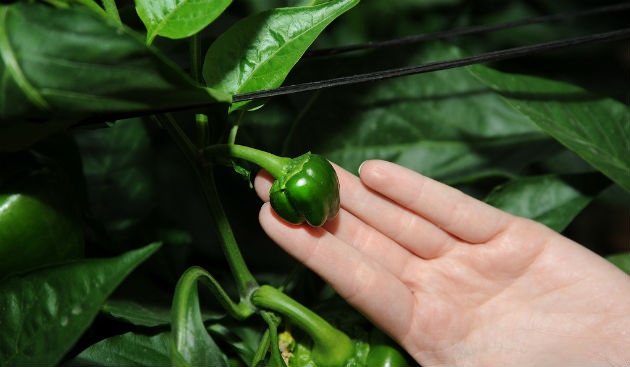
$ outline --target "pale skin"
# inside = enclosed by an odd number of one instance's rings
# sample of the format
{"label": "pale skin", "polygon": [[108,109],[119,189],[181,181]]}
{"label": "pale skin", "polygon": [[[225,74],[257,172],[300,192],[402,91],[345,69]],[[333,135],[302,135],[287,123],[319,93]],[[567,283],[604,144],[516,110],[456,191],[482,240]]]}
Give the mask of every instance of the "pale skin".
{"label": "pale skin", "polygon": [[[359,178],[335,165],[339,177],[342,209],[337,217],[320,228],[290,225],[276,216],[268,202],[260,210],[260,222],[264,230],[279,246],[322,277],[342,296],[400,344],[421,365],[537,365],[630,366],[630,277],[588,249],[538,223],[500,211],[457,190],[392,163],[373,160],[362,164]],[[273,178],[263,171],[255,180],[256,191],[265,202],[269,200],[269,189]]]}

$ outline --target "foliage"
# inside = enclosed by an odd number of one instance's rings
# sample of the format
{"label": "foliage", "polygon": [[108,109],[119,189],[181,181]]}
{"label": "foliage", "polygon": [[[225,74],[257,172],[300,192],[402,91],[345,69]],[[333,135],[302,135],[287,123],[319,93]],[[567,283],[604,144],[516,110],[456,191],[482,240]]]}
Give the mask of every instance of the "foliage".
{"label": "foliage", "polygon": [[[386,159],[445,182],[508,212],[535,220],[569,236],[579,234],[574,223],[594,223],[593,208],[602,208],[611,224],[618,214],[627,217],[630,185],[630,120],[626,68],[615,58],[625,46],[613,43],[482,66],[472,66],[347,87],[232,104],[232,95],[292,84],[459,57],[466,54],[562,38],[627,24],[623,16],[530,26],[475,36],[317,58],[307,56],[308,47],[331,47],[471,25],[494,23],[598,5],[602,2],[572,0],[555,4],[527,1],[469,3],[461,0],[391,1],[307,1],[139,0],[127,5],[87,0],[22,1],[0,6],[0,365],[254,365],[283,363],[314,365],[312,338],[281,312],[287,304],[313,312],[351,337],[355,353],[345,364],[363,365],[378,331],[325,285],[272,244],[257,225],[259,200],[234,170],[248,176],[251,167],[238,160],[208,161],[197,152],[212,144],[239,143],[293,157],[311,150],[355,173],[365,159]],[[588,246],[628,272],[627,235],[619,245],[611,234]],[[275,301],[254,296],[265,283],[298,301]]]}

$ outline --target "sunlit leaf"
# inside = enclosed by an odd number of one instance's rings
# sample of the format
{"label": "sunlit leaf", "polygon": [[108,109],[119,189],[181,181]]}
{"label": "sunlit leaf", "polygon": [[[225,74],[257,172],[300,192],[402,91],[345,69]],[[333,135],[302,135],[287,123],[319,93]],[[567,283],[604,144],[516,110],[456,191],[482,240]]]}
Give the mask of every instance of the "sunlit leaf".
{"label": "sunlit leaf", "polygon": [[228,6],[232,0],[136,0],[136,10],[139,16],[147,28],[147,43],[150,44],[157,35],[175,39],[184,38],[192,35],[200,31],[217,18]]}
{"label": "sunlit leaf", "polygon": [[[246,18],[238,22],[220,36],[207,51],[203,67],[203,77],[209,87],[233,94],[273,88],[279,86],[292,68],[323,29],[336,18],[357,4],[359,0],[333,0],[319,5],[302,7],[272,9]],[[259,103],[240,102],[233,105],[232,110],[246,106],[250,108],[260,105]]]}

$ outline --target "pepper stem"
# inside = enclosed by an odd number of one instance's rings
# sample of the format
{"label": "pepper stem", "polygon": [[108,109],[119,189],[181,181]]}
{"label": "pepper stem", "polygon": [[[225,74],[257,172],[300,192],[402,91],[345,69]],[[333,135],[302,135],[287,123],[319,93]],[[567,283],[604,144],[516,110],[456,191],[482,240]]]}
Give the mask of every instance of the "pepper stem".
{"label": "pepper stem", "polygon": [[248,268],[242,256],[222,205],[217,190],[212,170],[204,166],[203,162],[199,162],[195,146],[188,138],[170,114],[153,116],[169,133],[192,166],[200,182],[202,191],[207,205],[210,211],[221,240],[221,246],[233,274],[235,278],[241,299],[241,303],[250,303],[249,298],[253,290],[257,288],[258,284]]}
{"label": "pepper stem", "polygon": [[354,347],[350,338],[344,333],[334,327],[318,315],[309,309],[275,288],[267,285],[263,285],[255,291],[252,297],[252,303],[256,306],[273,310],[286,316],[313,339],[314,344],[312,355],[317,365],[332,366],[344,365],[354,352]]}
{"label": "pepper stem", "polygon": [[280,177],[284,174],[284,168],[288,165],[291,160],[291,158],[277,156],[273,154],[250,147],[234,144],[217,144],[203,149],[204,154],[216,157],[225,157],[242,159],[253,163],[265,169],[276,179]]}

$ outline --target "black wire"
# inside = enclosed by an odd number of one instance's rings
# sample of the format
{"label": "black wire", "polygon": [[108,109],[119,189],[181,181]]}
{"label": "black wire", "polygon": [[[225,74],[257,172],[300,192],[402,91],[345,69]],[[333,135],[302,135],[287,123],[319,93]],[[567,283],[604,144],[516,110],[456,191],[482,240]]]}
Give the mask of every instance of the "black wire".
{"label": "black wire", "polygon": [[[544,52],[585,45],[608,42],[630,38],[630,28],[563,40],[490,52],[479,55],[412,66],[349,76],[319,81],[298,84],[271,89],[232,95],[233,103],[317,90],[321,89],[380,80],[459,67],[532,55]],[[210,106],[216,102],[182,106],[175,108],[134,111],[116,114],[106,114],[89,118],[78,124],[80,125],[88,125],[105,121],[112,121],[161,113],[198,109]]]}
{"label": "black wire", "polygon": [[479,33],[483,33],[522,26],[557,21],[561,21],[573,18],[627,10],[630,9],[630,3],[621,3],[613,5],[591,9],[530,18],[516,21],[490,25],[476,26],[472,27],[425,34],[414,35],[390,40],[370,42],[362,44],[349,45],[338,47],[309,50],[305,53],[304,57],[313,57],[328,56],[360,50],[396,46],[410,44],[430,40],[435,40]]}
{"label": "black wire", "polygon": [[326,88],[355,84],[392,78],[435,71],[459,67],[532,55],[544,52],[562,49],[570,47],[606,42],[630,38],[630,28],[615,31],[533,45],[500,50],[463,58],[435,62],[413,66],[355,75],[287,86],[266,90],[233,95],[233,102],[239,102],[316,90]]}

